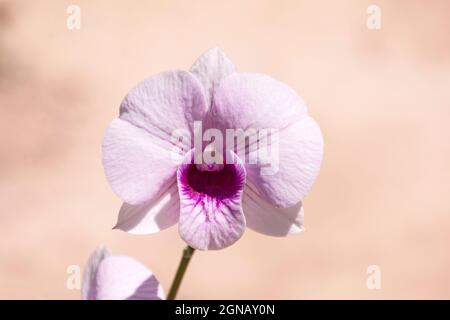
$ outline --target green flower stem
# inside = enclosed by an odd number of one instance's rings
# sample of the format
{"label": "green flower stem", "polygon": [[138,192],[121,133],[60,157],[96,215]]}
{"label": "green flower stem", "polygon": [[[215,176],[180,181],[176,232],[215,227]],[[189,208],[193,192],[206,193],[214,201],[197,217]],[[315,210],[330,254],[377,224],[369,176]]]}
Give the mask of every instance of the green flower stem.
{"label": "green flower stem", "polygon": [[174,300],[178,291],[179,288],[182,280],[195,249],[189,246],[188,246],[183,250],[183,254],[173,281],[168,295],[168,300]]}

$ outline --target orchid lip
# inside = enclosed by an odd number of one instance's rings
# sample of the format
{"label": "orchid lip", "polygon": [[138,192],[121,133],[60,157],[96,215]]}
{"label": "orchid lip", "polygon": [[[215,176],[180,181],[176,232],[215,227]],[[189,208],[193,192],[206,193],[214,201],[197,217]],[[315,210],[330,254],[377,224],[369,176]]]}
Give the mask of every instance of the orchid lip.
{"label": "orchid lip", "polygon": [[225,164],[211,165],[205,167],[195,164],[194,159],[195,149],[191,149],[186,155],[183,164],[178,168],[177,177],[180,200],[180,210],[179,229],[180,235],[191,247],[202,250],[217,250],[231,245],[241,237],[245,229],[245,219],[242,208],[242,198],[244,190],[246,175],[246,169],[237,155],[231,151],[226,151],[233,161]]}
{"label": "orchid lip", "polygon": [[185,156],[191,158],[190,162],[182,164],[178,173],[180,191],[185,195],[192,199],[200,201],[206,197],[213,198],[218,201],[222,201],[226,199],[231,199],[239,196],[243,189],[245,182],[245,170],[239,159],[236,155],[232,156],[234,162],[230,164],[195,164],[193,160],[193,150]]}

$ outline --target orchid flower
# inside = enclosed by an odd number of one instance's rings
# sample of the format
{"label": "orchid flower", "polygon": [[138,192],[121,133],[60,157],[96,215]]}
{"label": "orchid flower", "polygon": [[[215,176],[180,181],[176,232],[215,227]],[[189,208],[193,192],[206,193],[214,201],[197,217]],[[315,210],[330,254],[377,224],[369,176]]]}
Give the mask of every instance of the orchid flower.
{"label": "orchid flower", "polygon": [[101,247],[94,252],[89,259],[84,272],[82,287],[82,300],[163,300],[165,297],[162,287],[151,271],[141,263],[130,257],[124,256],[114,256],[105,248]]}
{"label": "orchid flower", "polygon": [[[103,143],[103,164],[107,179],[113,190],[124,202],[120,210],[116,228],[134,234],[149,234],[157,232],[178,223],[180,236],[192,248],[203,250],[216,250],[230,246],[242,236],[246,227],[270,236],[285,236],[303,231],[303,200],[318,175],[323,155],[323,141],[320,128],[308,114],[304,101],[287,85],[264,74],[237,72],[233,64],[220,49],[215,48],[204,53],[194,64],[189,71],[168,71],[146,78],[127,94],[120,106],[120,116],[112,121],[106,132]],[[203,142],[195,147],[195,122],[201,122],[204,129],[216,129],[225,135],[227,129],[258,130],[277,130],[270,140],[277,152],[277,170],[270,174],[264,173],[265,161],[248,162],[244,157],[262,153],[264,148],[255,142],[245,142],[244,154],[235,148],[217,148],[213,150],[225,156],[228,160],[224,165],[217,162],[202,164],[196,163],[196,151],[206,151],[208,145]],[[178,140],[174,142],[173,132],[187,132],[190,137],[181,141],[182,147],[176,148]],[[174,149],[183,161],[172,161]]]}

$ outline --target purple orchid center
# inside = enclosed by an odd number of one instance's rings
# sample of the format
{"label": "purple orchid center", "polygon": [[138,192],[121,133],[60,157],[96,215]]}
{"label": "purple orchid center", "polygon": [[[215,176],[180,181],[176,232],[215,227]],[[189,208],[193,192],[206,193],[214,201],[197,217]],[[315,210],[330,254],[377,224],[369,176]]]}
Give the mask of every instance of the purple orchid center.
{"label": "purple orchid center", "polygon": [[240,196],[244,187],[246,173],[244,168],[237,156],[233,155],[233,163],[229,164],[194,164],[192,156],[190,152],[187,156],[190,161],[181,165],[179,169],[179,173],[178,178],[180,191],[191,200],[200,201],[206,198],[213,199],[219,202],[234,198]]}
{"label": "purple orchid center", "polygon": [[188,185],[194,193],[201,195],[205,195],[219,200],[232,197],[240,190],[242,189],[242,179],[238,170],[234,164],[227,164],[216,170],[202,171],[195,165],[190,164],[185,172]]}

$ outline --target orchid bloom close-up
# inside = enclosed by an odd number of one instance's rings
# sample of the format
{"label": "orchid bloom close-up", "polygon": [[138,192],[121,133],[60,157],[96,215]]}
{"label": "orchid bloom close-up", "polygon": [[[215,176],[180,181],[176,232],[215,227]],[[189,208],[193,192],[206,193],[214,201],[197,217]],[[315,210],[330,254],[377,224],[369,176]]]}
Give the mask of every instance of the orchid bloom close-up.
{"label": "orchid bloom close-up", "polygon": [[[189,71],[168,71],[145,79],[127,94],[121,104],[119,117],[113,120],[106,132],[103,144],[103,163],[107,179],[115,193],[124,201],[120,211],[116,228],[134,234],[151,234],[178,223],[180,236],[191,247],[202,250],[217,250],[231,245],[242,236],[246,227],[270,236],[285,236],[303,231],[303,200],[314,182],[320,169],[323,153],[323,141],[320,128],[308,114],[305,104],[293,89],[283,83],[263,74],[237,72],[233,64],[220,49],[215,48],[204,53],[194,64]],[[263,154],[262,138],[246,141],[243,154],[239,148],[229,148],[225,144],[213,150],[227,158],[225,163],[200,163],[196,161],[196,152],[208,149],[205,140],[213,141],[206,131],[200,146],[194,139],[199,121],[205,130],[214,129],[225,137],[228,129],[257,132],[270,129],[274,134],[266,140],[273,145],[272,151],[276,151],[276,170],[268,174],[265,170],[267,163],[261,160],[250,162],[246,159],[255,154]],[[174,132],[182,132],[189,137],[181,142],[173,140]],[[174,151],[182,161],[174,161]]]}
{"label": "orchid bloom close-up", "polygon": [[90,257],[84,272],[82,287],[82,300],[161,300],[165,299],[165,294],[159,282],[150,270],[140,262],[128,256],[113,256],[106,248],[100,247]]}

